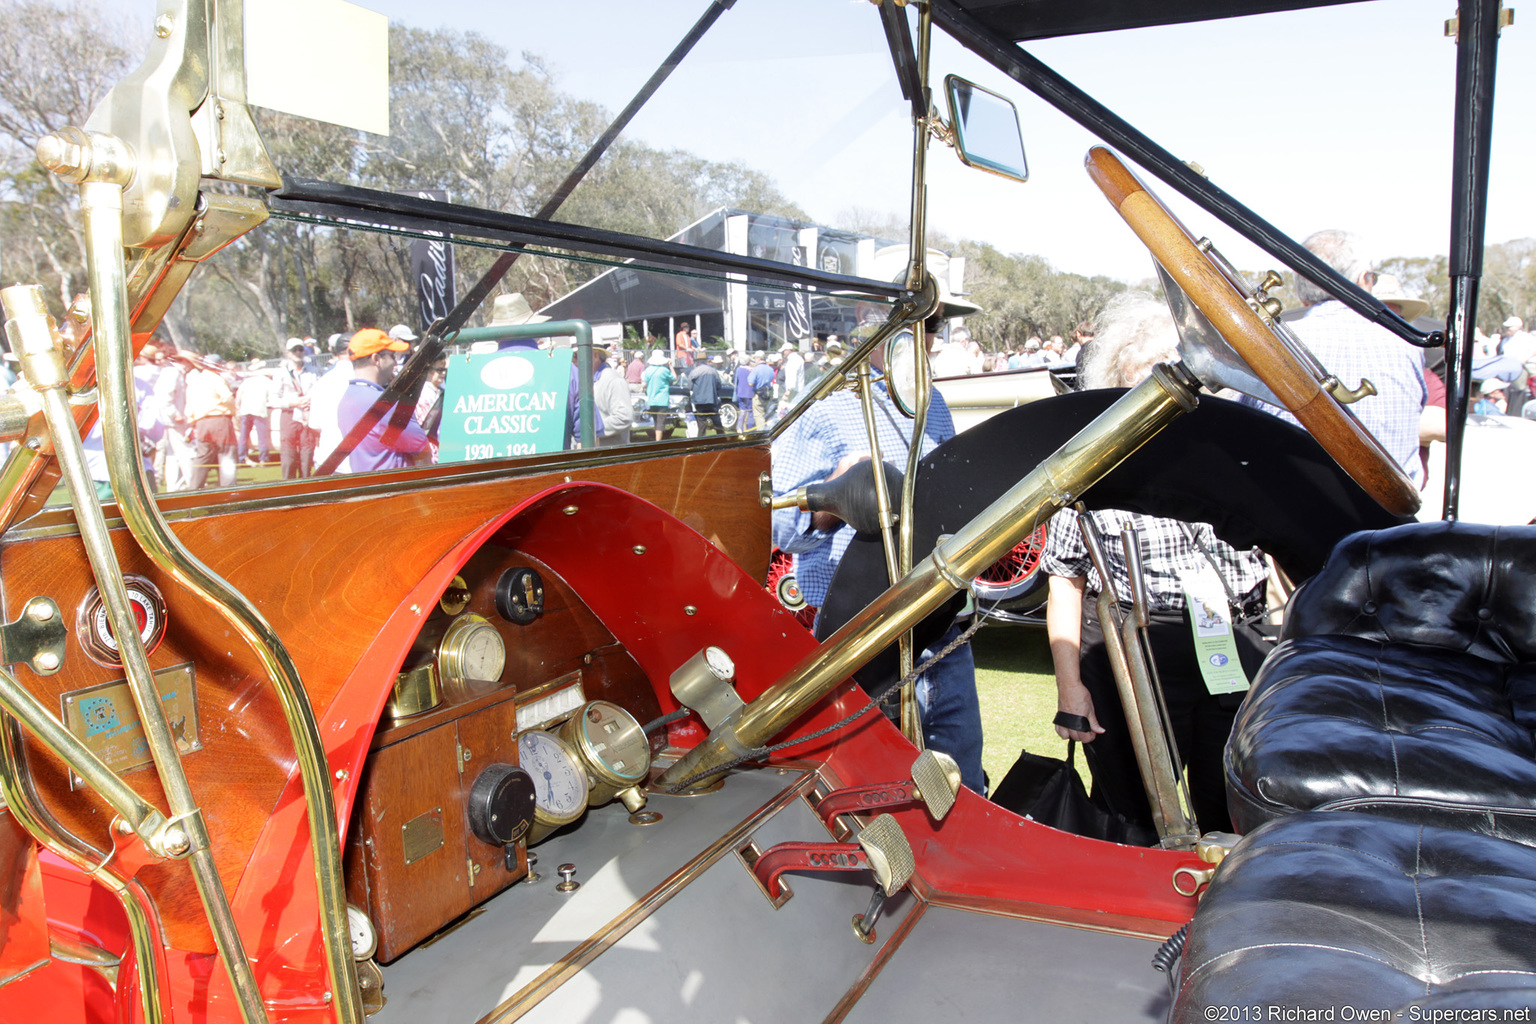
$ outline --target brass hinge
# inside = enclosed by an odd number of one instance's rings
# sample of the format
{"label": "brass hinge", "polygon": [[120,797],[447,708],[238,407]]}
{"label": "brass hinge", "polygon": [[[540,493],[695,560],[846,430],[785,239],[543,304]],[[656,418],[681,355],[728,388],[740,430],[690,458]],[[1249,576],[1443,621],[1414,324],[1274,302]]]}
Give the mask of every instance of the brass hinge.
{"label": "brass hinge", "polygon": [[[1514,22],[1514,8],[1501,7],[1498,13],[1497,27],[1501,34],[1504,28],[1512,26]],[[1455,39],[1459,38],[1459,16],[1454,16],[1444,21],[1444,33],[1447,38]]]}

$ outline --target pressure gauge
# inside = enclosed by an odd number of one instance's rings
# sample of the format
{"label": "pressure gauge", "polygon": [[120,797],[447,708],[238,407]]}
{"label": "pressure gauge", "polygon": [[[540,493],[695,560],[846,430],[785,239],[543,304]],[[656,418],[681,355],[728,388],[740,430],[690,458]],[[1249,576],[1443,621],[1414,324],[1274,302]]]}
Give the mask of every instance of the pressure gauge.
{"label": "pressure gauge", "polygon": [[348,903],[346,910],[350,941],[355,960],[361,961],[370,958],[377,949],[377,932],[370,919],[364,911]]}
{"label": "pressure gauge", "polygon": [[[122,663],[118,641],[111,631],[108,612],[100,592],[92,586],[77,615],[77,635],[87,656],[98,664],[113,668],[120,667]],[[163,639],[166,629],[166,605],[158,588],[147,578],[134,574],[126,574],[123,579],[129,602],[146,654],[153,654]]]}
{"label": "pressure gauge", "polygon": [[587,807],[590,783],[575,755],[563,740],[551,733],[531,729],[518,737],[518,752],[520,765],[532,778],[535,786],[534,823],[528,834],[529,845],[536,843],[551,832],[578,819]]}
{"label": "pressure gauge", "polygon": [[464,701],[493,691],[501,685],[500,680],[505,664],[505,648],[498,631],[483,617],[472,613],[459,616],[447,628],[437,647],[438,674],[443,691],[455,701]]}
{"label": "pressure gauge", "polygon": [[592,780],[591,804],[600,805],[618,796],[632,813],[639,810],[646,804],[645,794],[637,787],[646,780],[651,764],[649,742],[637,720],[618,705],[605,701],[591,701],[561,727],[560,735],[576,753]]}
{"label": "pressure gauge", "polygon": [[727,682],[734,680],[735,674],[734,660],[721,648],[714,646],[709,646],[704,649],[705,660],[710,670],[721,680]]}

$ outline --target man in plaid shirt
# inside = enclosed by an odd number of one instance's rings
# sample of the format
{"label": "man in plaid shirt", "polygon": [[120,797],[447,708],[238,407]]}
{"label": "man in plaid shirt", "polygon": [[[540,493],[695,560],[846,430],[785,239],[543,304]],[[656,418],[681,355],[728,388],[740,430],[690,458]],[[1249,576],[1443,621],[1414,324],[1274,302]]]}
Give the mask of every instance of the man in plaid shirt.
{"label": "man in plaid shirt", "polygon": [[[1305,314],[1287,325],[1330,373],[1352,388],[1368,378],[1378,390],[1347,407],[1419,487],[1424,483],[1423,465],[1419,457],[1419,424],[1427,396],[1424,374],[1423,351],[1353,312],[1318,286],[1298,275],[1295,293],[1306,308]],[[1337,230],[1322,230],[1310,236],[1302,244],[1334,269],[1370,293],[1378,274],[1352,234]],[[1296,418],[1282,409],[1245,396],[1241,401],[1296,423]]]}
{"label": "man in plaid shirt", "polygon": [[[1175,742],[1188,771],[1191,802],[1202,831],[1230,830],[1221,756],[1243,693],[1211,694],[1199,669],[1182,576],[1214,568],[1236,619],[1263,611],[1267,565],[1258,549],[1239,552],[1217,539],[1211,526],[1107,509],[1090,513],[1100,532],[1116,598],[1128,603],[1131,589],[1120,529],[1128,524],[1137,531],[1150,615],[1147,633]],[[1039,570],[1049,575],[1047,626],[1058,691],[1057,734],[1084,744],[1094,779],[1094,799],[1106,808],[1151,830],[1152,816],[1105,646],[1096,606],[1103,585],[1091,565],[1076,513],[1068,508],[1051,518]],[[1082,379],[1085,387],[1128,387],[1143,380],[1157,361],[1177,361],[1177,332],[1165,305],[1148,295],[1129,293],[1115,300],[1103,315],[1097,336],[1084,353]],[[1238,656],[1250,680],[1267,652],[1249,633],[1233,629]]]}
{"label": "man in plaid shirt", "polygon": [[[871,453],[859,398],[852,391],[838,390],[809,408],[772,446],[772,476],[775,495],[790,493],[807,484],[835,478]],[[981,764],[982,732],[972,655],[968,644],[962,645],[919,677],[916,688],[926,745],[954,757],[961,769],[963,783],[980,794],[987,791]],[[822,607],[833,574],[854,535],[854,530],[827,512],[812,513],[791,508],[773,512],[774,546],[794,556],[797,581],[808,605]],[[904,466],[915,423],[896,410],[882,380],[873,385],[874,416],[882,460]],[[922,456],[955,434],[951,415],[941,395],[935,389],[921,443]],[[956,626],[932,646],[939,650],[959,635]],[[924,650],[916,659],[919,664],[933,652]],[[880,353],[870,361],[879,369]]]}

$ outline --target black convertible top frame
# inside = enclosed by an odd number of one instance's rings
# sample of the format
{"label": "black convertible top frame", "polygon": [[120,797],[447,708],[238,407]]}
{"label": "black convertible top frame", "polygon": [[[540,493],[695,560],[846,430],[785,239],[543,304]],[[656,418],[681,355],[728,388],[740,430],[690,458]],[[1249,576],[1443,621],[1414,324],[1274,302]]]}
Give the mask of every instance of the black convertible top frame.
{"label": "black convertible top frame", "polygon": [[1447,347],[1448,433],[1444,517],[1450,521],[1458,517],[1462,435],[1470,399],[1472,338],[1482,260],[1500,0],[1459,0],[1457,85],[1453,154],[1453,203],[1450,252],[1451,306],[1447,331],[1420,332],[1370,294],[1345,279],[1311,253],[1017,45],[1014,40],[1328,5],[1261,0],[1219,3],[1208,0],[1176,0],[1138,5],[1130,0],[1089,0],[1081,4],[1052,4],[1038,0],[931,0],[935,22],[964,46],[1123,153],[1142,167],[1302,276],[1312,280],[1362,316],[1420,347]]}

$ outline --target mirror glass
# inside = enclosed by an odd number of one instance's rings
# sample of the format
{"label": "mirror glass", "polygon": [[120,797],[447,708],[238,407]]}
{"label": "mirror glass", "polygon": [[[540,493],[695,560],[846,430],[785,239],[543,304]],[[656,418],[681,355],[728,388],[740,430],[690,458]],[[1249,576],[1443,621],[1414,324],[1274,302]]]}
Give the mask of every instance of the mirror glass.
{"label": "mirror glass", "polygon": [[1021,132],[1016,110],[1012,102],[1000,95],[959,77],[952,75],[946,77],[945,84],[957,150],[965,164],[1022,182],[1027,180],[1028,173]]}
{"label": "mirror glass", "polygon": [[888,393],[899,410],[909,418],[916,415],[917,397],[917,386],[914,359],[914,336],[911,330],[902,330],[887,340],[884,361]]}

